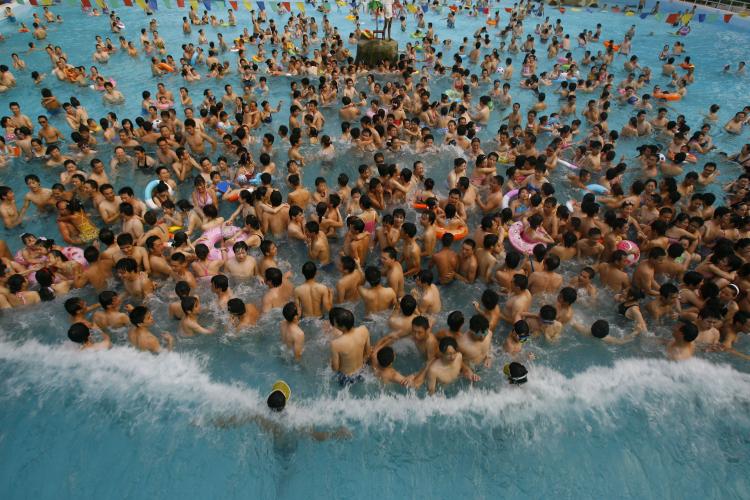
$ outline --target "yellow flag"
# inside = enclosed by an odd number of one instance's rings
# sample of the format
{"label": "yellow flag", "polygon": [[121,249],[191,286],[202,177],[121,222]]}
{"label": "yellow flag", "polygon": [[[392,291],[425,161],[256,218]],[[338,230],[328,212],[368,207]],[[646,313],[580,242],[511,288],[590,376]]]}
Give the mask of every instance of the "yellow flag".
{"label": "yellow flag", "polygon": [[145,1],[143,0],[136,0],[136,4],[140,7],[145,11],[148,10],[148,7]]}
{"label": "yellow flag", "polygon": [[197,0],[190,0],[190,5],[193,10],[197,12],[198,8],[198,4]]}
{"label": "yellow flag", "polygon": [[253,6],[251,2],[248,0],[243,0],[243,4],[248,12],[253,10]]}
{"label": "yellow flag", "polygon": [[103,9],[107,7],[105,2],[103,1],[105,0],[96,0],[97,5],[101,8]]}
{"label": "yellow flag", "polygon": [[409,12],[411,13],[415,13],[417,10],[416,6],[412,4],[408,4],[406,7]]}
{"label": "yellow flag", "polygon": [[300,12],[305,13],[305,7],[303,2],[296,2],[296,5]]}
{"label": "yellow flag", "polygon": [[692,14],[686,13],[688,14],[684,14],[681,19],[682,23],[683,24],[687,24],[692,18]]}

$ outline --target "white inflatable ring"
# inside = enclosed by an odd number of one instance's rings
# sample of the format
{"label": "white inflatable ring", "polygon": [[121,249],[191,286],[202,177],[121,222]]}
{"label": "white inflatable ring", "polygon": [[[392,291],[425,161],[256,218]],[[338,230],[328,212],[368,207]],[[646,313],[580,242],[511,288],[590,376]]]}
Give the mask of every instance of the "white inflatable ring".
{"label": "white inflatable ring", "polygon": [[[201,243],[207,246],[209,250],[208,260],[213,261],[222,259],[222,253],[220,249],[215,246],[225,239],[229,239],[242,229],[238,227],[221,225],[208,230],[203,233],[199,239],[194,242],[196,245]],[[233,251],[231,247],[227,247],[227,257],[233,257]]]}
{"label": "white inflatable ring", "polygon": [[[154,179],[147,184],[145,188],[144,195],[145,202],[148,208],[153,209],[159,209],[160,207],[154,202],[152,198],[152,194],[157,185],[162,181],[159,179]],[[173,194],[173,190],[171,186],[167,184],[168,188],[168,192],[171,197]]]}
{"label": "white inflatable ring", "polygon": [[521,220],[511,225],[508,231],[508,238],[512,246],[518,251],[527,255],[531,255],[533,252],[533,248],[539,243],[531,243],[523,240],[522,235],[524,224]]}
{"label": "white inflatable ring", "polygon": [[513,189],[504,195],[502,199],[501,208],[503,209],[508,208],[513,198],[517,197],[519,189]]}

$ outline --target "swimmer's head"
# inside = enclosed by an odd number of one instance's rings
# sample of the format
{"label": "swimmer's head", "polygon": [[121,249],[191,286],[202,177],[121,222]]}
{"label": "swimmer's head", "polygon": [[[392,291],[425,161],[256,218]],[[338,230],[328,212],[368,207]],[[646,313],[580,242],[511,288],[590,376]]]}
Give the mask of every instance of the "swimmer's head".
{"label": "swimmer's head", "polygon": [[520,342],[525,342],[528,340],[530,333],[530,329],[528,323],[524,320],[519,320],[514,323],[513,328],[513,332],[517,337]]}
{"label": "swimmer's head", "polygon": [[503,371],[509,382],[511,384],[521,385],[527,382],[527,376],[528,372],[525,366],[519,363],[515,362],[510,363],[505,365]]}
{"label": "swimmer's head", "polygon": [[66,300],[64,304],[64,308],[69,315],[74,316],[79,313],[84,309],[85,305],[84,301],[78,297],[73,297]]}
{"label": "swimmer's head", "polygon": [[609,323],[605,320],[601,319],[594,322],[591,327],[591,332],[592,336],[597,338],[602,339],[608,336],[609,332]]}
{"label": "swimmer's head", "polygon": [[471,317],[469,324],[470,331],[475,337],[484,338],[489,334],[489,322],[485,316],[478,314],[476,314]]}
{"label": "swimmer's head", "polygon": [[395,354],[393,350],[390,346],[385,346],[378,351],[376,356],[379,365],[384,368],[391,366],[395,358]]}
{"label": "swimmer's head", "polygon": [[287,402],[291,396],[291,390],[288,384],[284,381],[278,380],[273,385],[271,393],[268,395],[267,402],[268,407],[273,411],[280,412],[285,408]]}
{"label": "swimmer's head", "polygon": [[85,324],[81,322],[72,324],[68,331],[68,338],[72,341],[79,344],[84,344],[89,341],[90,335],[90,331],[89,327]]}
{"label": "swimmer's head", "polygon": [[555,307],[550,305],[545,305],[540,308],[539,316],[540,320],[543,324],[553,324],[556,319],[557,311]]}
{"label": "swimmer's head", "polygon": [[674,336],[681,335],[683,340],[689,343],[694,341],[698,337],[699,331],[697,327],[694,323],[688,321],[684,321],[675,328]]}
{"label": "swimmer's head", "polygon": [[299,313],[296,304],[293,302],[289,302],[282,308],[282,314],[284,318],[287,322],[291,322],[295,320],[299,315]]}

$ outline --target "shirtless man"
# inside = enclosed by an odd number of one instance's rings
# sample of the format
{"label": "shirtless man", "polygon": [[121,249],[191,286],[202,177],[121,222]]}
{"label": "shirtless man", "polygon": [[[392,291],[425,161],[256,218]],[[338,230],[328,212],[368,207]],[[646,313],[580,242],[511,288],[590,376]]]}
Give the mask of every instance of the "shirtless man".
{"label": "shirtless man", "polygon": [[195,120],[189,118],[185,120],[184,125],[185,129],[184,134],[186,144],[188,145],[193,153],[197,155],[205,155],[206,153],[204,145],[207,141],[211,146],[213,152],[216,151],[217,142],[204,132],[197,129]]}
{"label": "shirtless man", "polygon": [[229,281],[226,275],[220,274],[216,274],[210,279],[211,286],[211,290],[216,296],[216,301],[219,309],[223,309],[226,308],[228,301],[233,297],[233,293],[229,287]]}
{"label": "shirtless man", "polygon": [[457,339],[458,349],[463,356],[463,361],[469,366],[483,364],[485,368],[490,368],[492,361],[492,355],[491,351],[493,334],[491,330],[487,318],[480,314],[476,314],[470,319],[468,331],[459,335]]}
{"label": "shirtless man", "polygon": [[21,224],[22,220],[21,215],[16,205],[15,195],[11,188],[4,186],[0,186],[0,216],[2,219],[6,229],[11,229]]}
{"label": "shirtless man", "polygon": [[364,275],[366,280],[370,287],[358,286],[359,293],[362,298],[365,308],[365,314],[368,315],[395,308],[397,304],[397,297],[396,293],[392,288],[382,286],[381,281],[381,272],[377,267],[369,266],[365,270]]}
{"label": "shirtless man", "polygon": [[331,367],[339,384],[343,387],[364,380],[361,372],[364,367],[364,363],[371,351],[369,330],[364,326],[354,327],[354,316],[349,310],[342,308],[334,308],[329,316],[332,326],[342,333],[331,341]]}
{"label": "shirtless man", "polygon": [[388,285],[390,287],[394,290],[399,298],[404,296],[404,276],[403,269],[397,258],[397,253],[394,247],[388,246],[381,251],[381,261]]}
{"label": "shirtless man", "polygon": [[308,254],[311,259],[320,263],[321,266],[327,266],[330,262],[330,249],[327,236],[322,232],[320,231],[319,224],[314,221],[308,221],[305,226],[306,243],[308,247]]}
{"label": "shirtless man", "polygon": [[305,334],[299,325],[300,316],[295,302],[289,302],[283,307],[282,312],[284,319],[280,324],[280,331],[282,344],[288,348],[293,352],[295,360],[299,363],[304,349]]}
{"label": "shirtless man", "polygon": [[[149,331],[149,327],[154,324],[154,317],[146,306],[136,306],[130,311],[129,316],[130,322],[134,327],[129,331],[128,336],[129,342],[138,350],[151,352],[155,354],[161,352],[162,346],[158,338]],[[161,335],[166,350],[172,351],[174,343],[174,339],[172,335],[166,332]]]}
{"label": "shirtless man", "polygon": [[93,351],[104,350],[111,348],[112,343],[109,335],[103,331],[101,332],[102,340],[98,342],[94,342],[91,338],[91,328],[86,323],[78,322],[70,326],[68,330],[68,337],[71,341],[80,345],[80,349]]}
{"label": "shirtless man", "polygon": [[380,346],[389,344],[395,341],[408,336],[410,337],[421,354],[424,356],[428,363],[433,360],[438,356],[438,342],[435,336],[431,332],[429,319],[424,316],[417,316],[412,319],[409,329],[392,332],[382,338],[376,345],[375,350],[379,349]]}
{"label": "shirtless man", "polygon": [[[423,253],[415,239],[417,230],[413,223],[407,222],[402,225],[401,232],[401,238],[403,242],[403,247],[401,261],[404,265],[404,277],[416,275],[420,270],[420,260]],[[425,247],[425,256],[428,248]],[[429,255],[433,254],[430,249]],[[434,223],[434,212],[432,218]]]}
{"label": "shirtless man", "polygon": [[502,309],[502,319],[510,324],[514,324],[523,318],[522,313],[527,312],[531,306],[532,296],[528,289],[528,278],[522,274],[515,274],[511,282],[510,296]]}
{"label": "shirtless man", "polygon": [[52,198],[52,190],[48,188],[41,188],[41,182],[38,176],[34,174],[25,175],[25,182],[29,190],[24,197],[24,203],[20,212],[20,216],[22,219],[31,203],[33,203],[39,212],[48,212],[56,206]]}
{"label": "shirtless man", "polygon": [[225,269],[228,274],[235,278],[249,278],[257,275],[257,267],[255,259],[248,257],[248,249],[247,244],[243,241],[239,241],[233,244],[233,257],[229,258],[225,265]]}
{"label": "shirtless man", "polygon": [[477,268],[477,276],[485,283],[490,283],[494,274],[494,270],[498,263],[498,259],[502,259],[503,245],[498,236],[494,234],[488,234],[484,236],[483,245],[481,249],[476,250]]}
{"label": "shirtless man", "polygon": [[548,293],[557,291],[563,285],[563,278],[559,273],[553,272],[559,267],[560,259],[557,255],[548,255],[544,260],[543,269],[532,272],[528,281],[529,285],[529,289],[532,294],[543,293]]}
{"label": "shirtless man", "polygon": [[352,257],[346,256],[342,256],[340,260],[340,269],[342,276],[338,281],[336,287],[336,304],[346,302],[355,301],[359,299],[359,287],[364,281],[364,275],[360,267]]}
{"label": "shirtless man", "polygon": [[416,312],[417,304],[416,300],[411,294],[406,294],[399,300],[399,308],[393,311],[388,321],[388,325],[391,332],[402,333],[407,332],[411,329],[412,321],[418,314]]}
{"label": "shirtless man", "polygon": [[[511,331],[510,331],[503,344],[503,351],[508,354],[514,359],[518,358],[521,354],[523,349],[523,344],[530,338],[530,329],[528,324],[525,320],[520,320],[515,322]],[[528,353],[528,359],[534,359],[533,353]]]}
{"label": "shirtless man", "polygon": [[628,275],[625,271],[627,253],[621,250],[617,250],[612,253],[609,263],[600,263],[594,266],[594,269],[598,271],[601,283],[612,290],[616,293],[622,292],[630,287],[630,279]]}
{"label": "shirtless man", "polygon": [[438,383],[442,386],[446,386],[451,384],[456,381],[461,373],[467,371],[467,367],[464,366],[462,353],[458,351],[458,344],[456,340],[450,337],[446,337],[440,340],[439,345],[440,358],[431,362],[427,368],[425,376],[429,394],[433,395],[436,391]]}
{"label": "shirtless man", "polygon": [[655,279],[656,269],[666,259],[666,252],[661,247],[655,247],[649,250],[648,258],[639,263],[633,275],[633,280],[632,284],[647,294],[654,296],[659,296],[659,285]]}
{"label": "shirtless man", "polygon": [[278,268],[273,267],[265,270],[264,276],[266,284],[269,288],[262,300],[262,313],[266,313],[275,308],[281,307],[289,301],[292,296],[294,291],[292,286]]}
{"label": "shirtless man", "polygon": [[200,312],[200,299],[196,296],[189,296],[181,298],[181,306],[183,313],[183,317],[180,321],[180,327],[183,335],[190,337],[196,334],[212,334],[216,332],[213,328],[206,328],[201,325],[198,320],[198,316]]}
{"label": "shirtless man", "polygon": [[138,267],[136,261],[132,258],[126,257],[117,261],[116,268],[118,274],[122,281],[127,294],[132,298],[138,300],[142,300],[152,295],[154,291],[154,285],[146,273],[138,271]]}
{"label": "shirtless man", "polygon": [[547,341],[554,341],[559,339],[563,326],[561,322],[557,320],[557,311],[555,307],[550,305],[543,305],[540,309],[539,313],[534,314],[528,312],[522,313],[522,317],[528,324],[533,335],[543,335]]}
{"label": "shirtless man", "polygon": [[413,295],[417,297],[419,310],[422,314],[431,315],[438,314],[442,308],[442,303],[439,289],[433,282],[433,273],[429,270],[421,270],[418,275],[416,281],[417,286],[414,290]]}
{"label": "shirtless man", "polygon": [[666,353],[668,358],[673,361],[681,361],[689,359],[694,355],[695,349],[695,345],[693,341],[697,339],[699,333],[697,327],[691,322],[676,323],[672,333],[674,339],[669,341],[666,348]]}
{"label": "shirtless man", "polygon": [[307,261],[302,267],[302,273],[305,278],[305,282],[294,289],[294,299],[297,306],[303,316],[316,317],[320,317],[332,308],[333,300],[333,292],[330,288],[315,280],[317,271],[317,267],[314,262]]}
{"label": "shirtless man", "polygon": [[260,315],[260,313],[256,307],[256,306],[251,303],[245,304],[240,298],[232,298],[227,303],[227,309],[229,314],[230,322],[235,330],[241,330],[255,325]]}
{"label": "shirtless man", "polygon": [[74,286],[77,288],[82,288],[88,284],[92,285],[97,291],[103,290],[107,287],[108,281],[112,276],[112,269],[114,265],[114,261],[103,257],[95,246],[89,246],[84,251],[84,257],[88,263],[88,267],[79,270],[74,277]]}
{"label": "shirtless man", "polygon": [[427,268],[437,267],[439,282],[444,285],[452,282],[455,276],[455,272],[458,266],[458,256],[451,248],[454,238],[453,234],[447,232],[442,236],[441,241],[443,248],[439,251],[433,254],[428,264]]}
{"label": "shirtless man", "polygon": [[[99,294],[98,299],[101,306],[102,310],[94,313],[92,320],[101,330],[107,331],[113,329],[122,328],[131,323],[127,314],[120,311],[122,302],[121,298],[116,292],[105,290]],[[134,308],[130,305],[124,307],[128,313]]]}

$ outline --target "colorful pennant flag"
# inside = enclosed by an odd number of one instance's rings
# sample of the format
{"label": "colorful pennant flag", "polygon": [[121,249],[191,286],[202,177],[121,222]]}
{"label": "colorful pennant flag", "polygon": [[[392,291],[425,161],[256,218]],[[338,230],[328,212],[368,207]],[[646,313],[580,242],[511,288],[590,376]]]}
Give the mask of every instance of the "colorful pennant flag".
{"label": "colorful pennant flag", "polygon": [[701,24],[702,23],[706,20],[706,14],[698,14],[698,20]]}
{"label": "colorful pennant flag", "polygon": [[511,8],[507,7],[503,9],[508,13],[510,13],[514,10]]}
{"label": "colorful pennant flag", "polygon": [[148,6],[145,1],[146,0],[135,0],[137,5],[143,9],[145,11],[149,10],[148,9]]}
{"label": "colorful pennant flag", "polygon": [[203,4],[205,8],[207,11],[211,11],[211,0],[203,0]]}
{"label": "colorful pennant flag", "polygon": [[641,13],[639,17],[642,19],[646,19],[647,18],[649,14],[647,13]]}
{"label": "colorful pennant flag", "polygon": [[662,15],[661,13],[656,13],[652,16],[658,21],[661,20],[663,16]]}
{"label": "colorful pennant flag", "polygon": [[120,7],[120,3],[119,0],[109,0],[109,6],[114,9],[114,8],[118,8]]}
{"label": "colorful pennant flag", "polygon": [[[238,2],[235,0],[230,0],[229,2],[233,10],[236,11],[238,10]],[[260,1],[259,3],[261,3]]]}
{"label": "colorful pennant flag", "polygon": [[[171,9],[172,7],[171,0],[161,0],[164,5],[167,9]],[[155,1],[157,0],[153,0]]]}
{"label": "colorful pennant flag", "polygon": [[133,5],[133,0],[123,0],[124,4],[128,7],[132,7]]}
{"label": "colorful pennant flag", "polygon": [[733,16],[733,14],[725,14],[723,17],[723,19],[725,23],[729,23],[729,22]]}
{"label": "colorful pennant flag", "polygon": [[159,10],[158,9],[157,0],[148,0],[147,4],[150,10],[155,11]]}
{"label": "colorful pennant flag", "polygon": [[679,14],[677,13],[672,13],[668,15],[665,21],[668,24],[673,24],[677,23],[679,18]]}
{"label": "colorful pennant flag", "polygon": [[412,14],[417,12],[417,7],[412,4],[408,4],[406,7],[407,10]]}
{"label": "colorful pennant flag", "polygon": [[303,2],[296,2],[296,6],[300,12],[305,13],[305,7]]}
{"label": "colorful pennant flag", "polygon": [[38,6],[38,4],[37,0],[29,0],[30,5],[37,6]]}
{"label": "colorful pennant flag", "polygon": [[611,12],[615,13],[619,13],[620,12],[620,8],[616,6],[614,7],[612,7]]}
{"label": "colorful pennant flag", "polygon": [[685,25],[689,23],[693,16],[689,13],[685,13],[681,18],[681,22]]}
{"label": "colorful pennant flag", "polygon": [[185,6],[185,1],[183,0],[176,0],[178,8],[184,8]]}
{"label": "colorful pennant flag", "polygon": [[426,13],[428,12],[429,6],[426,4],[421,4],[421,8],[424,13]]}
{"label": "colorful pennant flag", "polygon": [[707,22],[712,23],[717,21],[718,19],[718,15],[716,14],[708,14],[707,18]]}
{"label": "colorful pennant flag", "polygon": [[270,5],[271,10],[275,13],[277,13],[279,12],[279,8],[278,4],[274,1],[271,1],[269,5]]}
{"label": "colorful pennant flag", "polygon": [[[252,11],[253,9],[252,3],[248,0],[243,0],[243,4],[246,10],[248,11]],[[261,8],[262,11],[265,7],[265,6],[264,4]],[[259,2],[259,6],[260,8],[260,4],[263,2]]]}
{"label": "colorful pennant flag", "polygon": [[289,2],[281,2],[281,6],[288,12],[291,13],[291,3]]}

